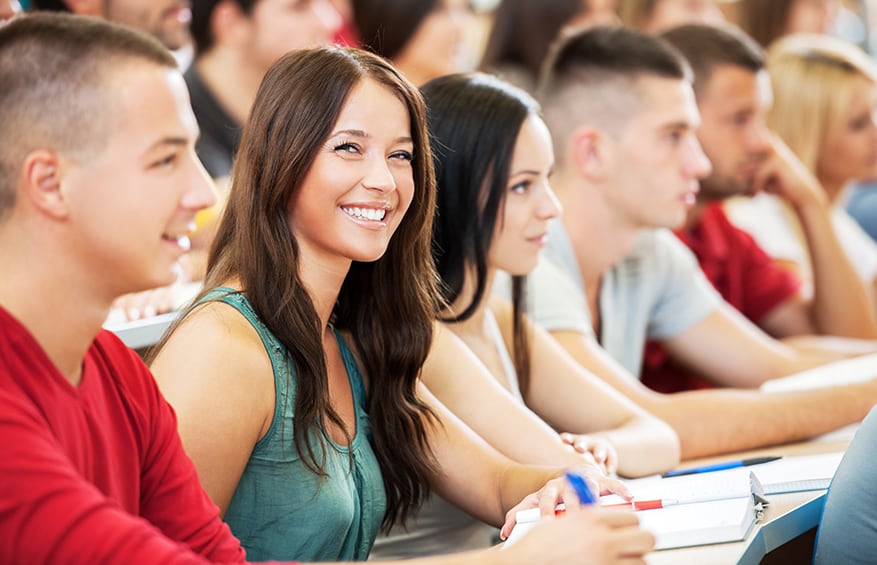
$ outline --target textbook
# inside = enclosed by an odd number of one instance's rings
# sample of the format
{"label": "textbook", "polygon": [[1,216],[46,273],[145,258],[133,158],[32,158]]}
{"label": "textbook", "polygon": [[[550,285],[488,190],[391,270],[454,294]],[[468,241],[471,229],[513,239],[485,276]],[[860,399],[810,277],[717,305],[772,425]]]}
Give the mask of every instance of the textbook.
{"label": "textbook", "polygon": [[[668,478],[653,477],[626,482],[637,501],[659,502],[662,507],[636,511],[642,528],[654,534],[656,538],[656,549],[664,549],[738,541],[744,540],[760,516],[762,507],[766,502],[761,484],[754,473],[738,470]],[[539,518],[539,509],[520,511],[516,516],[516,525],[505,544],[513,543],[535,525]],[[600,506],[619,505],[630,507],[630,503],[616,495],[607,495],[600,498]]]}

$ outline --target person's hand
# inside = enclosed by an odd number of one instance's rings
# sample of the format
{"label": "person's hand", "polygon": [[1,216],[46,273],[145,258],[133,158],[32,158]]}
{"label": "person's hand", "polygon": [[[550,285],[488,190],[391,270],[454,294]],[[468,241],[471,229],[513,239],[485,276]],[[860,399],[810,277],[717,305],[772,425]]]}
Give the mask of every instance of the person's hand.
{"label": "person's hand", "polygon": [[603,565],[622,563],[630,565],[644,563],[644,555],[654,548],[655,539],[652,534],[641,529],[635,512],[627,510],[609,510],[596,507],[583,507],[556,519],[543,519],[513,545],[495,554],[502,565],[513,565],[538,563],[542,565],[588,564]]}
{"label": "person's hand", "polygon": [[122,311],[128,321],[151,317],[174,310],[176,293],[175,289],[177,282],[171,285],[136,293],[124,295],[116,299],[113,304],[113,308]]}
{"label": "person's hand", "polygon": [[[540,490],[525,497],[521,502],[506,513],[505,521],[500,532],[501,539],[506,539],[510,534],[515,524],[515,517],[519,511],[539,507],[541,518],[554,519],[557,504],[564,503],[568,512],[580,507],[579,500],[574,490],[564,477],[558,477],[547,482]],[[592,493],[605,494],[616,494],[627,500],[631,500],[633,496],[628,487],[617,479],[608,478],[593,467],[583,466],[573,470],[585,479]]]}
{"label": "person's hand", "polygon": [[765,160],[760,166],[752,184],[753,194],[761,191],[775,195],[796,208],[816,204],[822,206],[828,206],[828,197],[817,179],[778,136],[771,134],[771,148]]}
{"label": "person's hand", "polygon": [[607,475],[615,475],[617,470],[618,460],[617,454],[614,448],[609,442],[604,439],[586,435],[579,435],[565,432],[560,434],[562,441],[568,445],[572,446],[577,452],[590,456],[595,464]]}

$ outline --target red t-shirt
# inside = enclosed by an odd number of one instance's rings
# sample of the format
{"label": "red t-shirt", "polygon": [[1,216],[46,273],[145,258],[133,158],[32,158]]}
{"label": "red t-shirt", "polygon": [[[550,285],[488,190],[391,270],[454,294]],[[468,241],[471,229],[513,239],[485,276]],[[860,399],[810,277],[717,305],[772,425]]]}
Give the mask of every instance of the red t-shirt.
{"label": "red t-shirt", "polygon": [[184,453],[172,409],[162,397],[147,367],[115,335],[102,330],[84,357],[81,385],[73,387],[60,373],[31,334],[5,310],[0,308],[0,549],[0,563],[163,563],[244,562],[244,551],[218,515],[218,510],[198,482],[194,465]]}
{"label": "red t-shirt", "polygon": [[[749,234],[733,225],[728,218],[720,202],[706,207],[699,224],[687,232],[677,230],[676,234],[695,254],[705,275],[726,301],[754,323],[758,323],[766,314],[799,292],[801,283],[793,274],[778,267],[774,262]],[[663,392],[673,392],[698,388],[709,388],[713,386],[709,381],[695,375],[669,360],[666,350],[659,343],[649,342],[646,346],[643,366],[642,381],[653,389]]]}

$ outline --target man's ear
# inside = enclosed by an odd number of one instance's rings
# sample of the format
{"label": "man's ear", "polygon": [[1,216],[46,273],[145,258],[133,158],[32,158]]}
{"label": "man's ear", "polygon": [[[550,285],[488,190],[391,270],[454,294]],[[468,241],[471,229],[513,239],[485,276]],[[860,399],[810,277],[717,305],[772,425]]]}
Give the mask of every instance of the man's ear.
{"label": "man's ear", "polygon": [[216,5],[213,10],[210,17],[210,28],[212,37],[219,43],[223,43],[230,42],[234,44],[240,41],[249,41],[249,37],[240,33],[245,29],[242,25],[250,20],[238,3],[230,0],[220,0]]}
{"label": "man's ear", "polygon": [[104,10],[105,1],[101,0],[63,0],[69,10],[74,14],[91,16],[106,17]]}
{"label": "man's ear", "polygon": [[570,146],[571,160],[579,174],[591,181],[603,181],[607,175],[608,140],[603,132],[590,126],[582,126],[572,133]]}
{"label": "man's ear", "polygon": [[62,161],[56,153],[43,149],[30,152],[25,158],[22,175],[22,181],[24,185],[21,196],[29,201],[33,207],[54,218],[61,219],[66,217],[68,213],[67,203],[62,186]]}

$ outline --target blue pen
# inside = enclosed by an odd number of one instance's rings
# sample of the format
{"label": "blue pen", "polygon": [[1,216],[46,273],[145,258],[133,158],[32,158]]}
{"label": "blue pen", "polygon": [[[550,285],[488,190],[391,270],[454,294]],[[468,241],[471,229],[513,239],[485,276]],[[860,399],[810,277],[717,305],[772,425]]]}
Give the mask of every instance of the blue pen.
{"label": "blue pen", "polygon": [[693,474],[704,473],[760,464],[766,463],[780,459],[782,457],[776,456],[771,457],[762,457],[725,462],[716,464],[679,470],[672,470],[660,475],[665,478]]}
{"label": "blue pen", "polygon": [[573,472],[566,472],[565,477],[575,491],[581,505],[589,505],[595,503],[595,499],[585,480],[579,475]]}

